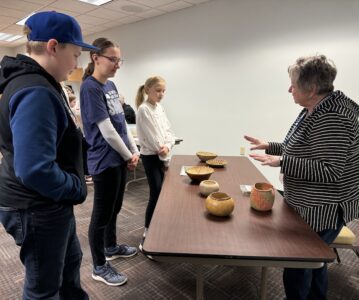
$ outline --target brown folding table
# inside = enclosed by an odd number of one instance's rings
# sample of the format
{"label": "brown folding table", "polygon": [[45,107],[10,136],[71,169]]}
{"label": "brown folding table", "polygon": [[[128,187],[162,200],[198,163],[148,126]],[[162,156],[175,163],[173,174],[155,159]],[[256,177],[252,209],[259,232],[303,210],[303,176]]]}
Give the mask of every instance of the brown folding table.
{"label": "brown folding table", "polygon": [[274,207],[270,212],[258,212],[250,208],[250,198],[242,193],[239,185],[252,185],[257,182],[269,182],[247,157],[220,157],[228,160],[226,168],[216,168],[210,179],[216,180],[220,186],[220,191],[226,192],[235,199],[235,209],[230,217],[217,217],[209,215],[205,208],[205,198],[200,196],[198,184],[193,184],[187,176],[180,175],[181,167],[186,166],[203,165],[196,156],[179,155],[173,157],[170,167],[166,174],[161,193],[143,247],[145,253],[153,256],[155,260],[173,263],[191,263],[198,265],[197,282],[197,299],[203,299],[203,276],[200,270],[202,265],[221,265],[258,266],[262,267],[261,292],[261,300],[266,298],[266,287],[267,267],[320,268],[324,262],[332,262],[335,258],[335,254],[302,219],[294,210],[289,207],[278,192],[276,192]]}

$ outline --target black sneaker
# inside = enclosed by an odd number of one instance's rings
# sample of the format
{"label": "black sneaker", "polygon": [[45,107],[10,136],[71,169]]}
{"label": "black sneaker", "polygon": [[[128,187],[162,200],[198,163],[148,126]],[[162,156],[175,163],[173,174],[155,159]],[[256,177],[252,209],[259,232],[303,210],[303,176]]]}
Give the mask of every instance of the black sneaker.
{"label": "black sneaker", "polygon": [[95,280],[100,281],[110,286],[119,286],[125,284],[127,281],[127,276],[121,273],[117,272],[117,270],[112,267],[107,261],[104,266],[98,266],[94,267],[92,275],[92,278]]}
{"label": "black sneaker", "polygon": [[105,257],[107,261],[109,261],[122,257],[122,258],[126,258],[131,257],[137,254],[137,248],[126,245],[116,245],[115,247],[107,248],[105,248]]}

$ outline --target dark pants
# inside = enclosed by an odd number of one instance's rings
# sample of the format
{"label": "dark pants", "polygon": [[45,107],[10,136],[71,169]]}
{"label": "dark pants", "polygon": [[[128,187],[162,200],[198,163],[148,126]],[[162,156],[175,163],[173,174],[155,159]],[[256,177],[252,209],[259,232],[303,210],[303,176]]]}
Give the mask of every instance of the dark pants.
{"label": "dark pants", "polygon": [[76,233],[76,225],[72,206],[64,205],[57,205],[51,208],[32,210],[20,210],[12,208],[0,207],[0,220],[8,233],[12,235],[15,240],[17,245],[21,246],[20,255],[21,261],[25,267],[25,279],[23,295],[23,299],[71,299],[75,300],[82,299],[88,299],[86,292],[81,288],[80,281],[80,267],[82,259],[82,253]]}
{"label": "dark pants", "polygon": [[[307,299],[314,300],[319,300],[326,299],[327,289],[328,285],[327,264],[325,263],[323,267],[318,269],[295,269],[285,268],[283,275],[283,280],[286,296],[288,300],[303,300]],[[332,243],[335,239],[343,226],[344,222],[342,216],[338,217],[337,229],[329,230],[324,230],[317,233],[322,240],[328,245]]]}
{"label": "dark pants", "polygon": [[92,176],[94,184],[94,197],[93,208],[89,230],[89,240],[94,266],[101,266],[105,264],[104,247],[111,247],[116,246],[117,242],[116,231],[116,226],[117,216],[121,209],[123,200],[127,174],[126,163],[121,166],[107,169],[100,174]]}
{"label": "dark pants", "polygon": [[148,228],[150,224],[161,190],[164,177],[164,163],[159,159],[158,155],[141,155],[142,162],[145,170],[146,175],[150,190],[150,195],[148,205],[146,210],[145,223],[145,227]]}

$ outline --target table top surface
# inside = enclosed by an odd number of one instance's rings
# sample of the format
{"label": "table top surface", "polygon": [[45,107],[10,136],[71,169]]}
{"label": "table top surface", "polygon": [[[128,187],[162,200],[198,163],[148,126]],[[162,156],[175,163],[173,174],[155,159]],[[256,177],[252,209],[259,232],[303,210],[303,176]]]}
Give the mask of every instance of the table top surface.
{"label": "table top surface", "polygon": [[250,208],[250,197],[242,194],[240,185],[252,185],[257,182],[269,182],[247,157],[220,157],[228,160],[226,168],[216,168],[210,179],[216,180],[220,186],[220,191],[228,193],[235,201],[235,209],[230,217],[218,217],[208,214],[205,207],[205,198],[200,195],[198,184],[192,183],[189,177],[180,175],[181,166],[205,165],[196,156],[178,155],[172,158],[170,167],[166,174],[162,189],[144,244],[144,253],[161,256],[220,258],[227,258],[271,260],[328,262],[335,260],[335,255],[331,250],[303,220],[296,212],[289,207],[277,191],[273,208],[270,212],[258,212]]}

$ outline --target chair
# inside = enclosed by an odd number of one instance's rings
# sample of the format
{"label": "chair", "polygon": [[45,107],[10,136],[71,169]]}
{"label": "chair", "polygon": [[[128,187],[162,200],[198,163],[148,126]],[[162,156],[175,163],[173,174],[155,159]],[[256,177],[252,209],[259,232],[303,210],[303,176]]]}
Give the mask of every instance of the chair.
{"label": "chair", "polygon": [[342,230],[340,232],[337,237],[334,241],[330,246],[334,251],[337,257],[337,259],[338,263],[342,263],[341,262],[338,251],[336,250],[339,248],[348,249],[352,249],[354,252],[358,257],[359,259],[359,242],[356,238],[355,234],[346,226],[343,226]]}
{"label": "chair", "polygon": [[[133,172],[133,178],[130,180],[128,180],[125,186],[125,191],[128,191],[128,187],[130,183],[137,182],[148,178],[146,176],[140,177],[137,176],[136,168],[137,169],[136,167],[132,172]],[[141,163],[141,159],[139,159],[139,164]]]}

